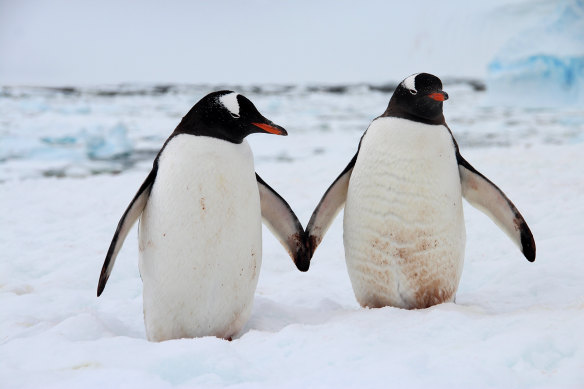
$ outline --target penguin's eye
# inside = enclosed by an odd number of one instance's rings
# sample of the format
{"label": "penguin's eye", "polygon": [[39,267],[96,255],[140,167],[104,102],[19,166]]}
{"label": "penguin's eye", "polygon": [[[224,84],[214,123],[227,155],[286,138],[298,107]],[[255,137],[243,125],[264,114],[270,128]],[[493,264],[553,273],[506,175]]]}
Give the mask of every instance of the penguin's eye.
{"label": "penguin's eye", "polygon": [[240,115],[230,112],[230,114],[232,117],[237,119],[240,118]]}
{"label": "penguin's eye", "polygon": [[412,89],[409,89],[409,91],[412,95],[416,95],[417,93],[417,91]]}

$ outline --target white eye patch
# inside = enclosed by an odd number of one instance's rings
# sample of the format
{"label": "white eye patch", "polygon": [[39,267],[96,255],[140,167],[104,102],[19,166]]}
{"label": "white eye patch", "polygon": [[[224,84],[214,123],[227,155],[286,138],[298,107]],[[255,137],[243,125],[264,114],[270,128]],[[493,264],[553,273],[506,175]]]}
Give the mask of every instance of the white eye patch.
{"label": "white eye patch", "polygon": [[234,92],[232,92],[219,97],[219,101],[224,107],[228,109],[231,114],[235,117],[239,117],[240,106],[239,105],[237,98],[238,94]]}
{"label": "white eye patch", "polygon": [[414,94],[418,93],[415,87],[415,79],[418,74],[420,74],[421,73],[416,73],[406,78],[402,83],[403,86],[407,89]]}

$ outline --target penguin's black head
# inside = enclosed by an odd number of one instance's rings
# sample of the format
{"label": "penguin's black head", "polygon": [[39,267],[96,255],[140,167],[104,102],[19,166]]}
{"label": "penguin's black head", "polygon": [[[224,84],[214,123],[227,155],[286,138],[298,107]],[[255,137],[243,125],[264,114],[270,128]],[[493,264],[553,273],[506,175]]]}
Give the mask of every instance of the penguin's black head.
{"label": "penguin's black head", "polygon": [[444,124],[443,107],[443,101],[448,100],[448,94],[442,90],[442,83],[440,79],[432,74],[424,73],[418,73],[408,77],[399,84],[390,100],[388,107],[383,116],[399,117],[422,122],[428,124]]}
{"label": "penguin's black head", "polygon": [[243,96],[232,91],[225,90],[210,93],[197,102],[182,120],[174,133],[186,133],[196,135],[213,137],[235,143],[241,143],[246,136],[252,133],[269,133],[279,135],[287,135],[286,130],[262,116],[250,100]]}

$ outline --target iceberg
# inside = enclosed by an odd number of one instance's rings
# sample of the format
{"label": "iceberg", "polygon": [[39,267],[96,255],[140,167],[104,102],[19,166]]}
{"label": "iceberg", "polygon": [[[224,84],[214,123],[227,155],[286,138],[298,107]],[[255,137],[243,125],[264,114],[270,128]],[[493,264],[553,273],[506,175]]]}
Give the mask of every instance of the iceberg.
{"label": "iceberg", "polygon": [[127,157],[133,152],[133,146],[127,135],[128,131],[125,125],[121,123],[119,123],[105,132],[101,129],[88,135],[86,145],[86,151],[87,155],[90,159],[97,160],[117,159]]}
{"label": "iceberg", "polygon": [[489,101],[493,102],[523,106],[549,106],[582,105],[584,101],[584,0],[565,0],[557,3],[553,12],[534,19],[529,27],[510,39],[499,51],[487,67],[487,81]]}

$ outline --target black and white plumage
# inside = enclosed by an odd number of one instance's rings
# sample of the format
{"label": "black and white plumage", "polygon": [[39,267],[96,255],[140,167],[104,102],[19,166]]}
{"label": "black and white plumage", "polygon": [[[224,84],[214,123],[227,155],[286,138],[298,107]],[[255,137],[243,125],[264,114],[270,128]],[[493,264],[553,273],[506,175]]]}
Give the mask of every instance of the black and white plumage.
{"label": "black and white plumage", "polygon": [[499,188],[469,164],[461,155],[457,144],[444,119],[442,107],[448,96],[442,89],[442,82],[432,74],[420,73],[406,78],[396,89],[384,114],[374,120],[363,135],[356,155],[329,188],[316,208],[306,228],[309,249],[311,257],[334,218],[344,205],[344,243],[347,266],[356,298],[361,305],[371,307],[392,306],[404,308],[422,308],[454,300],[463,267],[466,234],[463,214],[462,197],[491,218],[517,245],[529,261],[535,260],[535,243],[531,232],[519,211]]}
{"label": "black and white plumage", "polygon": [[286,131],[262,116],[246,97],[230,91],[218,91],[206,96],[193,106],[165,143],[155,160],[151,171],[121,218],[106,256],[98,284],[98,297],[103,291],[118,253],[132,225],[140,218],[139,232],[140,272],[143,282],[144,314],[148,339],[155,341],[186,337],[213,336],[229,338],[238,333],[250,315],[262,259],[261,223],[262,219],[285,247],[300,270],[307,270],[309,260],[304,243],[304,230],[286,201],[255,173],[252,151],[244,137],[258,132],[287,135]]}

